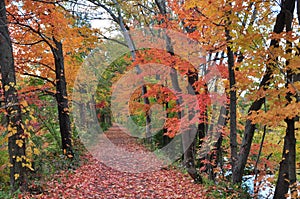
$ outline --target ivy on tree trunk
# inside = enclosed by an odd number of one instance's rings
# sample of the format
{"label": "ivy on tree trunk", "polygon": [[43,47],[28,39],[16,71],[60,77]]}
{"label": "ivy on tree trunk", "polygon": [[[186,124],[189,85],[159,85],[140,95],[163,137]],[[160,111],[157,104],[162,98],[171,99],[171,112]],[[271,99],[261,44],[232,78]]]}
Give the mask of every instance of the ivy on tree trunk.
{"label": "ivy on tree trunk", "polygon": [[2,88],[4,92],[5,107],[7,119],[8,143],[8,147],[10,167],[10,179],[11,189],[14,193],[17,189],[26,190],[27,185],[26,182],[26,177],[24,164],[26,163],[25,148],[25,137],[24,130],[22,124],[21,108],[18,100],[18,96],[16,88],[16,81],[14,64],[13,51],[10,37],[7,25],[6,11],[5,0],[0,0],[0,58],[1,76]]}

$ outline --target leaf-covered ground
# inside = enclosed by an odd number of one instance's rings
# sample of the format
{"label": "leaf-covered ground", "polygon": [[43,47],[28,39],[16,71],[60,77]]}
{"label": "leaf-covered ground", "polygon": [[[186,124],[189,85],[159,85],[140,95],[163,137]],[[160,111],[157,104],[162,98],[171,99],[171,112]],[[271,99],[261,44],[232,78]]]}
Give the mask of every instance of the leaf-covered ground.
{"label": "leaf-covered ground", "polygon": [[[53,176],[50,181],[48,181],[42,194],[27,196],[24,198],[68,198],[76,199],[82,198],[86,199],[91,198],[119,199],[124,198],[166,198],[170,199],[175,198],[195,198],[199,199],[206,198],[206,190],[202,185],[194,184],[192,180],[189,176],[182,173],[179,170],[167,168],[163,169],[159,169],[149,172],[138,172],[140,173],[124,172],[120,171],[107,166],[102,161],[95,159],[92,155],[88,154],[83,157],[85,160],[82,166],[81,166],[74,171],[62,172]],[[129,151],[147,151],[141,145],[137,144],[136,140],[114,126],[106,134],[113,143]],[[149,164],[157,161],[151,157],[144,160],[143,164]],[[115,154],[109,154],[113,160],[115,158]]]}

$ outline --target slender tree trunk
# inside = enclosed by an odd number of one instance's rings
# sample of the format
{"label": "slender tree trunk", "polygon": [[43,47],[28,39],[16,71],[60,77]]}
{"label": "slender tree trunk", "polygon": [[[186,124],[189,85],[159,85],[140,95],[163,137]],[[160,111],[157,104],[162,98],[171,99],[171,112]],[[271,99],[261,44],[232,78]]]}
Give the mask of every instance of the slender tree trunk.
{"label": "slender tree trunk", "polygon": [[[231,162],[232,168],[235,168],[236,163],[237,159],[237,141],[236,116],[237,98],[235,85],[236,83],[235,77],[234,60],[234,56],[233,52],[229,46],[227,47],[228,63],[229,78],[230,88],[230,96],[229,94],[230,102],[230,106],[229,110],[230,116],[230,142],[231,158]],[[227,42],[231,42],[231,38],[230,33],[228,29],[226,29],[226,32]],[[235,172],[233,172],[233,177],[235,174]]]}
{"label": "slender tree trunk", "polygon": [[[162,143],[163,141],[163,146],[166,146],[171,140],[171,138],[169,136],[165,135],[163,135],[163,139]],[[169,114],[168,111],[169,107],[169,103],[167,102],[165,102],[166,117],[167,118],[169,118]],[[167,133],[167,128],[164,128],[163,131],[165,133]]]}
{"label": "slender tree trunk", "polygon": [[[88,118],[86,114],[87,112],[87,107],[86,102],[83,101],[83,98],[79,103],[79,109],[80,119],[79,121],[75,121],[75,122],[79,122],[82,130],[85,131],[87,130],[87,118]],[[84,88],[80,88],[80,93],[85,94],[86,94],[86,90]]]}
{"label": "slender tree trunk", "polygon": [[[120,27],[121,31],[123,31],[123,35],[129,49],[131,53],[132,60],[135,61],[136,57],[136,48],[134,43],[128,32],[129,30],[129,28],[125,26],[122,15],[121,14],[121,9],[117,1],[115,0],[112,1],[117,5],[118,15],[119,16],[116,16],[112,13],[110,11],[110,15],[111,15],[113,19],[118,19],[114,21],[116,21]],[[146,110],[146,139],[147,141],[151,141],[151,114],[149,109],[147,112]],[[142,88],[142,92],[144,104],[150,109],[150,102],[148,97],[144,95],[148,94],[147,93],[147,89],[146,85],[143,85]],[[140,74],[142,72],[139,66],[138,65],[134,68],[136,68],[137,74]]]}
{"label": "slender tree trunk", "polygon": [[[116,8],[112,9],[108,6],[99,1],[89,1],[92,3],[97,6],[98,6],[105,10],[112,18],[114,22],[116,22],[119,26],[123,34],[123,36],[126,42],[131,54],[132,60],[135,61],[136,57],[136,49],[131,37],[129,33],[129,29],[124,22],[121,11],[121,8],[117,0],[112,0],[113,3],[115,7]],[[146,135],[151,135],[151,116],[149,110],[147,114],[146,112]],[[150,104],[146,104],[146,103],[150,102],[148,98],[149,97],[144,96],[143,98],[146,106],[150,106]],[[142,72],[138,64],[135,68],[138,75]],[[143,91],[147,91],[146,85],[142,85],[142,94],[147,94]],[[116,14],[112,11],[115,9],[117,10],[117,14]]]}
{"label": "slender tree trunk", "polygon": [[[184,132],[182,132],[182,142],[184,153],[183,164],[189,174],[194,180],[197,183],[202,183],[202,178],[198,173],[196,169],[195,162],[195,149],[197,129],[194,129],[197,127],[190,125],[188,129]],[[178,75],[176,69],[171,68],[170,74],[172,85],[174,89],[179,96],[176,103],[179,108],[182,104],[183,100],[180,95],[182,91],[179,85],[178,80]],[[167,14],[166,7],[166,0],[154,0],[160,12],[160,14],[165,15]],[[166,48],[167,52],[174,56],[174,50],[171,42],[171,38],[165,33],[166,39],[165,37],[166,43]],[[189,74],[188,77],[189,85],[193,85],[197,80],[198,76],[197,71],[192,74]],[[195,112],[194,114],[191,107],[189,107],[188,114],[189,120],[193,119]],[[195,94],[195,90],[193,87],[191,88],[188,87],[189,94]],[[178,115],[178,119],[182,119],[183,112],[179,110],[177,114]],[[162,23],[163,21],[159,22]]]}
{"label": "slender tree trunk", "polygon": [[[287,126],[286,129],[286,134],[284,140],[284,148],[282,156],[282,160],[280,164],[278,179],[275,190],[274,198],[280,198],[284,197],[287,193],[290,186],[291,190],[291,195],[293,199],[296,199],[298,194],[297,190],[296,177],[296,148],[295,127],[295,123],[296,117],[292,118],[286,118],[285,121]],[[288,32],[292,31],[292,24],[293,14],[289,12],[285,12],[286,30]],[[287,70],[287,80],[286,87],[291,86],[297,79],[299,75],[295,75],[291,70]],[[298,103],[298,99],[297,92],[295,95],[290,92],[288,92],[286,96],[288,103],[292,103],[292,97],[295,96]],[[286,53],[291,55],[292,51],[292,46],[291,42],[287,41],[287,47]],[[287,60],[286,65],[289,66],[289,60]]]}
{"label": "slender tree trunk", "polygon": [[[235,168],[233,168],[233,182],[236,183],[241,182],[244,170],[250,151],[255,129],[255,126],[250,119],[247,119],[246,121],[244,134],[243,137],[242,143],[239,151],[238,158],[236,162]],[[277,15],[276,22],[274,28],[274,33],[279,33],[283,32],[285,25],[285,15],[283,10],[289,10],[293,12],[294,8],[291,5],[295,3],[294,0],[287,0],[286,2],[281,9],[281,12]],[[272,66],[267,66],[266,72],[261,80],[259,88],[262,89],[266,90],[270,80],[271,80],[272,70]],[[248,111],[248,115],[251,115],[252,110],[253,111],[258,111],[262,106],[265,100],[265,98],[263,97],[253,102]],[[272,39],[270,45],[275,48],[279,46],[279,44],[278,40],[274,39]]]}
{"label": "slender tree trunk", "polygon": [[[188,140],[190,144],[185,154],[184,153],[185,159],[184,164],[187,169],[188,172],[193,178],[196,183],[202,183],[202,178],[198,172],[197,172],[195,164],[195,159],[196,139],[198,131],[199,125],[196,126],[195,124],[191,123],[189,126],[186,140]],[[188,94],[193,95],[200,94],[196,91],[195,84],[198,80],[198,73],[195,69],[195,71],[189,71],[188,76],[188,87],[187,85]],[[188,117],[190,122],[194,117],[197,117],[195,115],[202,111],[196,110],[195,111],[193,107],[188,107]],[[206,114],[206,110],[204,110],[203,113],[199,114]],[[206,118],[205,117],[203,122],[206,127],[205,122]]]}
{"label": "slender tree trunk", "polygon": [[[86,114],[86,110],[85,110],[86,108],[84,103],[80,102],[79,106],[80,120],[81,121],[77,121],[81,123],[80,124],[81,128],[85,131],[87,126],[86,125],[86,117],[87,119]],[[102,120],[102,117],[101,118]]]}
{"label": "slender tree trunk", "polygon": [[[295,127],[295,123],[296,117],[293,118],[286,118],[285,121],[287,125],[286,132],[287,141],[288,141],[287,147],[288,147],[287,151],[285,151],[287,154],[287,160],[283,160],[288,162],[288,178],[285,180],[288,180],[291,192],[291,198],[296,199],[298,194],[297,190],[296,177],[296,148]],[[285,11],[286,32],[292,32],[293,13],[289,11]],[[298,75],[294,74],[289,68],[287,71],[287,79],[286,86],[287,88],[292,85],[296,80]],[[298,103],[298,98],[297,93],[295,94],[288,92],[286,96],[288,103],[292,103],[292,96],[296,97]],[[287,40],[287,48],[286,53],[291,55],[292,51],[292,44],[291,42]],[[291,4],[291,10],[295,10],[294,9],[295,4]],[[287,59],[286,66],[288,66],[290,61],[288,60]],[[281,194],[285,194],[288,190],[284,189],[285,193],[279,193]],[[283,179],[278,179],[279,183]],[[278,192],[276,192],[275,196],[277,197]],[[281,178],[284,176],[280,176],[277,178]]]}
{"label": "slender tree trunk", "polygon": [[[204,145],[203,139],[204,141],[205,136],[207,136],[208,129],[207,114],[207,110],[205,110],[205,111],[201,113],[200,118],[201,122],[199,122],[197,131],[198,145],[198,149],[202,150],[205,146]],[[210,168],[212,168],[210,163],[205,164],[205,159],[210,159],[210,154],[206,156],[204,154],[201,158],[201,155],[198,161],[198,166],[201,172],[207,172],[207,170],[210,174]],[[205,153],[207,152],[206,150]]]}
{"label": "slender tree trunk", "polygon": [[216,133],[216,136],[218,136],[218,140],[217,141],[214,145],[214,149],[211,154],[209,154],[207,158],[209,162],[211,162],[215,161],[214,164],[214,166],[210,166],[209,174],[209,178],[210,180],[214,180],[215,178],[214,168],[216,168],[219,163],[222,170],[223,163],[222,156],[222,145],[223,137],[222,133],[227,123],[227,119],[229,112],[228,108],[227,108],[224,106],[222,106],[220,110],[220,112],[216,128],[212,130]]}
{"label": "slender tree trunk", "polygon": [[147,97],[143,95],[147,94],[147,89],[146,85],[143,85],[142,88],[142,92],[144,104],[147,106],[146,109],[145,116],[146,114],[146,140],[148,144],[152,143],[151,140],[152,142],[151,125],[151,120],[150,115],[151,117],[150,106],[150,102],[148,97]]}
{"label": "slender tree trunk", "polygon": [[289,187],[289,149],[290,141],[288,133],[289,133],[288,127],[287,130],[284,140],[284,144],[282,156],[282,161],[281,159],[280,165],[279,172],[274,195],[274,199],[281,199],[286,198],[285,195],[287,194]]}
{"label": "slender tree trunk", "polygon": [[21,109],[19,104],[17,91],[15,87],[16,85],[15,69],[14,66],[13,51],[10,37],[7,25],[6,11],[5,0],[0,0],[0,58],[1,76],[2,88],[4,92],[5,107],[7,116],[8,142],[8,148],[10,165],[10,177],[11,189],[13,192],[20,188],[23,192],[27,188],[26,179],[26,169],[22,164],[26,163],[25,154],[25,137],[24,130],[22,126],[22,122]]}
{"label": "slender tree trunk", "polygon": [[65,74],[64,62],[64,58],[62,46],[62,43],[58,41],[53,37],[53,40],[55,44],[55,47],[51,47],[52,52],[54,56],[55,62],[56,84],[56,98],[58,109],[58,116],[61,136],[63,153],[68,157],[71,158],[73,157],[72,142],[71,124],[69,114],[69,106],[66,83]]}
{"label": "slender tree trunk", "polygon": [[[196,168],[195,163],[195,148],[197,133],[197,127],[193,124],[189,124],[188,128],[183,131],[185,132],[182,132],[182,144],[184,152],[183,160],[183,164],[190,176],[194,179],[195,183],[202,183],[202,178],[199,174]],[[198,79],[198,74],[193,72],[192,74],[188,74],[188,80],[189,84],[187,89],[189,94],[193,95],[195,94],[194,89],[196,89],[190,85],[193,85]],[[197,111],[193,110],[193,107],[188,107],[188,116],[190,122],[195,116],[195,112]],[[173,82],[172,82],[176,89],[177,93],[181,93],[181,90],[177,81],[177,75],[175,80],[175,77],[171,78],[176,81]],[[177,101],[177,106],[181,106],[183,102],[181,95]],[[182,119],[183,115],[183,111],[179,111],[178,114],[179,119]]]}
{"label": "slender tree trunk", "polygon": [[288,139],[289,139],[289,146],[288,144],[289,150],[288,156],[289,174],[289,180],[291,192],[291,195],[293,199],[297,199],[298,192],[297,191],[297,185],[296,180],[297,182],[296,169],[296,147],[295,128],[295,118],[291,118],[293,119],[286,119],[287,127],[286,131]]}
{"label": "slender tree trunk", "polygon": [[220,111],[220,115],[218,121],[218,130],[219,138],[215,146],[217,153],[216,158],[217,160],[216,165],[216,167],[219,162],[221,169],[223,168],[222,165],[223,167],[222,146],[223,136],[224,128],[225,128],[228,121],[228,117],[229,113],[228,107],[222,106]]}
{"label": "slender tree trunk", "polygon": [[[296,121],[299,122],[299,116],[297,116],[291,119],[286,118],[288,136],[289,136],[290,145],[289,146],[289,178],[291,193],[291,198],[294,199],[299,198],[300,196],[298,193],[297,179],[296,156],[297,153],[296,148],[296,143],[295,130],[296,132],[295,123]],[[300,74],[293,74],[292,79],[293,77],[293,82],[300,82]],[[298,92],[295,96],[296,96],[297,102],[298,104],[300,101],[300,96]]]}
{"label": "slender tree trunk", "polygon": [[[298,199],[297,182],[296,184],[297,179],[296,170],[296,148],[295,127],[295,121],[298,117],[294,117],[292,118],[286,118],[285,121],[287,125],[286,132],[287,135],[289,140],[289,154],[288,162],[289,168],[289,180],[291,193],[291,197],[294,199]],[[300,76],[299,74],[295,74],[292,70],[288,69],[287,72],[287,81],[286,86],[287,88],[296,82]],[[288,32],[292,33],[293,12],[287,11],[285,13],[286,28],[286,32]],[[296,91],[295,95],[294,93],[288,92],[286,97],[289,103],[293,102],[292,101],[292,100],[293,95],[296,99],[298,103],[299,101],[299,97]],[[287,51],[286,49],[287,54],[292,54],[292,44],[287,38]],[[294,10],[295,4],[291,4],[291,10]],[[291,61],[287,60],[286,64],[287,66],[291,63],[289,62]],[[299,53],[296,54],[299,56]]]}

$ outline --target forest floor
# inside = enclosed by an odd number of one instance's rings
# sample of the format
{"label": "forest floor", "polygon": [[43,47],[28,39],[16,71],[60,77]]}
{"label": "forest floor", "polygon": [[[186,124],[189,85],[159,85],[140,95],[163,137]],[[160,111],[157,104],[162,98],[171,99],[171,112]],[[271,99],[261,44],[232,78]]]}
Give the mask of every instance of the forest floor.
{"label": "forest floor", "polygon": [[[116,199],[126,198],[141,199],[151,198],[186,199],[190,198],[201,199],[208,198],[207,196],[208,190],[202,185],[194,184],[192,178],[173,167],[168,167],[147,172],[134,173],[130,172],[123,172],[118,169],[117,170],[104,164],[102,160],[96,157],[88,153],[81,157],[85,161],[75,170],[62,171],[52,176],[45,184],[43,193],[36,195],[32,195],[22,196],[22,198],[50,198],[61,199],[68,198],[77,199],[82,198],[87,199],[91,198]],[[111,142],[124,149],[130,151],[147,151],[147,149],[137,142],[136,139],[125,133],[118,126],[114,125],[105,133]],[[152,157],[143,159],[142,167],[158,161]],[[105,158],[116,159],[116,154],[110,152]]]}

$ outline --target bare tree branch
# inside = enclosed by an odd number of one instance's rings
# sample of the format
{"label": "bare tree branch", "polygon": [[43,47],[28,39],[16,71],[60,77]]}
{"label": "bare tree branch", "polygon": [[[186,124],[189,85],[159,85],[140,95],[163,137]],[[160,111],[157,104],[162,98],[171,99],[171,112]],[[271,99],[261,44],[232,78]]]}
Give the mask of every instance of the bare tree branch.
{"label": "bare tree branch", "polygon": [[55,81],[53,81],[48,78],[40,76],[35,74],[32,74],[25,72],[24,71],[23,75],[29,76],[41,79],[46,81],[50,83],[54,86],[56,86],[56,85]]}

